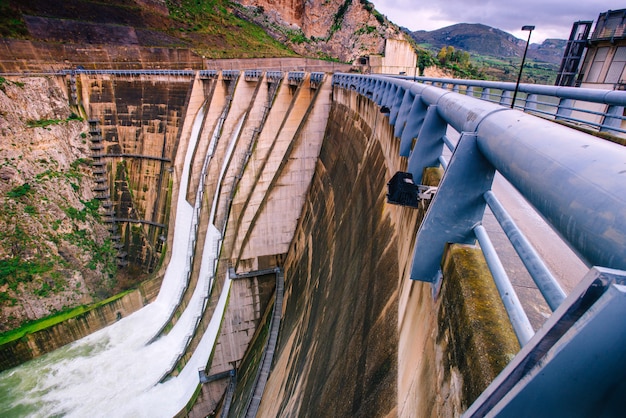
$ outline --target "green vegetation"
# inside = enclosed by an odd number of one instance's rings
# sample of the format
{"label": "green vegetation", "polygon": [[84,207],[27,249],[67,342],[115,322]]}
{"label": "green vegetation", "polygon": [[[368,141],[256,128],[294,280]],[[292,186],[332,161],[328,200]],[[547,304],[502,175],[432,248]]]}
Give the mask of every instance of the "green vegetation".
{"label": "green vegetation", "polygon": [[63,240],[80,248],[91,257],[87,267],[93,270],[97,269],[103,273],[105,279],[95,291],[102,297],[107,296],[115,283],[116,263],[116,252],[111,241],[97,242],[91,237],[92,233],[73,225],[74,232],[59,235],[55,233],[67,218],[73,221],[99,221],[100,217],[98,210],[101,202],[96,199],[79,201],[85,206],[78,208],[68,205],[60,207],[68,217],[48,221],[49,233],[44,240],[34,238],[25,227],[39,212],[37,203],[40,198],[47,201],[47,198],[38,194],[49,189],[47,185],[36,186],[52,179],[60,179],[62,183],[69,184],[76,192],[79,187],[79,182],[83,175],[80,170],[83,165],[90,164],[88,159],[81,158],[72,162],[67,170],[60,172],[58,162],[51,158],[47,159],[42,158],[37,162],[44,167],[53,167],[35,176],[30,182],[14,187],[5,193],[4,207],[0,214],[4,226],[0,231],[0,239],[7,254],[0,262],[0,286],[5,286],[4,291],[0,291],[0,305],[11,306],[17,302],[15,296],[23,292],[31,292],[35,295],[44,298],[64,290],[66,283],[59,269],[68,267],[68,263],[61,257],[52,253],[45,241],[52,242],[59,245]]}
{"label": "green vegetation", "polygon": [[378,22],[382,25],[386,26],[386,21],[385,17],[376,10],[374,9],[372,12],[372,13]]}
{"label": "green vegetation", "polygon": [[[424,68],[434,65],[452,72],[454,77],[472,79],[482,79],[504,81],[516,81],[522,58],[516,57],[506,59],[483,55],[469,53],[461,50],[457,50],[451,46],[444,46],[436,53],[436,59],[432,55],[433,47],[429,44],[419,44],[418,48],[418,66],[422,75]],[[557,67],[550,63],[536,61],[526,58],[522,79],[522,83],[553,85],[556,77]],[[419,52],[420,47],[423,52]]]}
{"label": "green vegetation", "polygon": [[78,158],[70,164],[70,168],[73,170],[78,170],[78,167],[82,165],[89,166],[91,166],[91,160],[86,158]]}
{"label": "green vegetation", "polygon": [[22,258],[18,255],[10,258],[0,260],[0,286],[6,285],[7,283],[12,290],[16,290],[19,284],[32,281],[35,276],[48,272],[54,267],[54,263],[51,261],[43,261],[39,260],[27,261],[20,259]]}
{"label": "green vegetation", "polygon": [[89,212],[92,216],[97,217],[99,217],[98,210],[100,206],[100,202],[99,200],[94,198],[88,201],[81,201],[85,206],[85,210]]}
{"label": "green vegetation", "polygon": [[297,32],[293,32],[289,38],[290,42],[297,44],[307,43],[310,42],[310,39],[306,37],[302,31],[295,31]]}
{"label": "green vegetation", "polygon": [[81,210],[79,210],[74,207],[67,207],[63,209],[66,214],[70,219],[75,220],[82,221],[86,221],[87,215],[87,213],[85,209]]}
{"label": "green vegetation", "polygon": [[168,34],[172,36],[188,39],[195,45],[194,49],[202,55],[208,58],[231,58],[296,56],[295,53],[269,36],[262,28],[239,17],[238,5],[230,3],[226,0],[207,0],[203,1],[189,0],[166,0],[167,5],[174,23]]}
{"label": "green vegetation", "polygon": [[330,30],[330,34],[331,34],[341,29],[341,28],[345,14],[352,3],[352,0],[345,0],[343,4],[339,8],[334,17],[334,20]]}
{"label": "green vegetation", "polygon": [[[60,171],[49,169],[38,174],[35,177],[36,180],[40,181],[47,178],[50,179],[56,178],[63,177],[69,181],[71,186],[75,190],[73,191],[78,191],[78,185],[70,181],[75,180],[81,181],[83,175],[79,168],[82,164],[87,166],[91,165],[91,161],[85,158],[79,158],[71,163],[69,171]],[[47,164],[46,160],[39,161],[43,164]]]}
{"label": "green vegetation", "polygon": [[[520,57],[504,59],[478,55],[471,57],[476,66],[480,66],[488,79],[507,81],[516,81],[518,75],[521,62]],[[556,79],[556,74],[558,69],[554,64],[536,61],[527,58],[525,63],[521,81],[523,83],[528,83],[549,85],[553,85]]]}
{"label": "green vegetation", "polygon": [[386,26],[386,20],[385,16],[381,14],[375,9],[374,5],[367,0],[360,0],[360,2],[364,7],[364,8],[372,14],[381,25]]}
{"label": "green vegetation", "polygon": [[437,60],[441,67],[450,70],[454,73],[455,77],[477,79],[485,79],[486,77],[481,68],[478,68],[472,64],[469,53],[461,50],[455,50],[455,48],[451,46],[442,47],[437,56]]}
{"label": "green vegetation", "polygon": [[24,183],[23,185],[14,187],[13,189],[8,192],[7,191],[7,196],[11,198],[17,199],[22,197],[26,195],[31,191],[31,187],[29,183]]}
{"label": "green vegetation", "polygon": [[419,71],[419,75],[422,76],[424,75],[425,68],[432,66],[436,64],[436,62],[434,58],[430,52],[426,50],[420,50],[418,53],[417,63]]}
{"label": "green vegetation", "polygon": [[[26,38],[28,35],[28,30],[19,10],[10,4],[10,0],[0,0],[0,37],[6,37],[22,39]],[[0,89],[2,85],[0,82]]]}
{"label": "green vegetation", "polygon": [[372,33],[376,31],[376,27],[367,25],[363,27],[362,27],[356,31],[354,33],[355,36],[359,36],[361,35],[368,34]]}
{"label": "green vegetation", "polygon": [[51,125],[58,125],[63,123],[67,123],[71,121],[81,121],[84,119],[79,116],[73,113],[71,113],[69,117],[65,119],[52,119],[30,120],[27,121],[27,127],[33,128],[37,128],[39,127],[44,128]]}
{"label": "green vegetation", "polygon": [[[92,310],[121,298],[133,290],[128,290],[107,299],[91,305],[82,305],[74,308],[62,310],[47,317],[34,321],[30,321],[25,323],[20,327],[4,333],[0,333],[0,345],[16,340],[24,336],[60,323],[66,320],[86,313]],[[0,299],[3,297],[0,293]]]}

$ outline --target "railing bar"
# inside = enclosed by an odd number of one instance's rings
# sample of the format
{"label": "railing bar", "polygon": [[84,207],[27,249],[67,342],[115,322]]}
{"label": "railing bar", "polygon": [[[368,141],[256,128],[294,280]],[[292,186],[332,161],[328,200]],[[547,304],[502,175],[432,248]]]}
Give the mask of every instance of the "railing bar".
{"label": "railing bar", "polygon": [[485,229],[482,225],[476,225],[473,230],[480,245],[488,266],[492,274],[495,283],[516,335],[521,346],[523,346],[534,336],[534,331],[526,314],[524,311],[507,274]]}
{"label": "railing bar", "polygon": [[440,155],[438,159],[441,165],[444,170],[447,170],[448,164],[448,163],[444,156],[442,155]]}
{"label": "railing bar", "polygon": [[549,270],[533,247],[508,213],[498,200],[492,191],[487,191],[484,195],[485,200],[522,261],[526,267],[532,278],[553,312],[561,303],[565,299],[566,295],[557,281]]}
{"label": "railing bar", "polygon": [[447,136],[448,135],[443,135],[442,138],[443,141],[450,151],[454,151],[455,147],[455,146]]}
{"label": "railing bar", "polygon": [[564,117],[559,117],[559,119],[557,120],[575,122],[596,128],[604,128],[615,132],[624,133],[626,132],[626,130],[620,128],[614,127],[609,126],[601,123],[597,123],[590,121],[576,118]]}
{"label": "railing bar", "polygon": [[[558,107],[559,109],[566,110],[570,110],[578,112],[585,114],[597,116],[607,116],[607,112],[602,112],[590,110],[568,106],[554,106],[553,104],[553,107]],[[617,115],[615,116],[610,116],[613,118],[618,119],[622,119],[623,121],[624,117],[622,116]]]}
{"label": "railing bar", "polygon": [[[590,127],[596,129],[605,128],[608,130],[619,133],[626,133],[626,129],[619,128],[610,126],[603,124],[583,119],[568,117],[560,115],[557,115],[548,111],[537,109],[527,109],[526,113],[534,115],[546,115],[554,118],[558,116],[558,120],[564,122],[573,122]],[[599,116],[605,116],[605,114],[598,113]]]}
{"label": "railing bar", "polygon": [[[610,97],[600,97],[601,93],[596,97],[590,97],[584,92],[594,90],[588,88],[560,87],[555,90],[554,86],[530,84],[521,84],[519,88],[520,93],[532,94],[540,96],[565,98],[593,103],[603,103],[611,105],[624,106],[624,101],[623,96],[617,91],[613,91]],[[483,89],[487,88],[491,89],[513,91],[513,83],[501,82],[492,82],[481,80],[457,80],[445,79],[446,83],[457,86],[472,87],[479,89]],[[425,84],[433,84],[436,82],[442,82],[442,79],[423,77],[418,77],[415,82]],[[394,78],[406,79],[406,77],[398,76],[394,76]],[[477,90],[473,91],[476,95]]]}
{"label": "railing bar", "polygon": [[[613,127],[609,125],[603,124],[599,124],[597,125],[593,125],[596,126],[599,128],[603,128],[607,130],[607,131],[611,131],[621,133],[626,133],[626,130],[619,128]],[[605,130],[604,132],[606,132]]]}

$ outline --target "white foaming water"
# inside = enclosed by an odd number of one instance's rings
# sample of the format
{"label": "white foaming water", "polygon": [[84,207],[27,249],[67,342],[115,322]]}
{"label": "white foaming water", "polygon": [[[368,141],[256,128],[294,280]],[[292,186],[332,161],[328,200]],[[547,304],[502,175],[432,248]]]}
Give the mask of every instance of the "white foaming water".
{"label": "white foaming water", "polygon": [[[192,396],[198,384],[198,369],[205,366],[215,343],[228,298],[231,280],[227,277],[218,303],[209,325],[191,358],[178,376],[159,385],[159,380],[173,365],[195,327],[206,305],[206,297],[212,285],[221,235],[211,222],[207,231],[198,283],[187,307],[169,334],[148,345],[145,344],[163,326],[186,285],[186,271],[189,261],[189,242],[194,239],[192,221],[194,210],[185,199],[191,161],[204,115],[203,107],[195,119],[181,177],[171,260],[167,268],[161,289],[155,302],[112,325],[71,344],[16,368],[0,374],[0,416],[40,417],[59,416],[79,417],[90,416],[141,417],[170,417],[183,408]],[[243,121],[243,117],[229,145],[225,165],[229,159]],[[225,169],[223,165],[220,177],[221,182]]]}
{"label": "white foaming water", "polygon": [[192,227],[191,223],[194,209],[186,200],[186,192],[188,187],[191,162],[199,137],[200,130],[204,119],[204,104],[195,118],[185,158],[182,172],[179,184],[179,190],[171,259],[166,270],[161,286],[160,291],[155,303],[171,305],[175,300],[181,286],[181,275],[188,268],[189,258],[188,260],[189,243],[192,239]]}

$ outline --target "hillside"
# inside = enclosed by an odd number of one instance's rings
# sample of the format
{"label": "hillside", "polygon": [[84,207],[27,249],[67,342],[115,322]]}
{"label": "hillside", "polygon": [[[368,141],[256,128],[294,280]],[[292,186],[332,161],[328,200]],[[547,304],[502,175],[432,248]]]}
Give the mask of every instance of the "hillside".
{"label": "hillside", "polygon": [[128,46],[188,48],[208,58],[282,57],[296,55],[292,50],[271,38],[258,26],[235,16],[230,12],[229,3],[223,0],[212,0],[201,2],[190,0],[139,0],[135,1],[115,0],[105,2],[86,0],[49,1],[43,0],[0,0],[0,33],[1,37],[26,39],[50,43],[77,44],[100,44]]}
{"label": "hillside", "polygon": [[[473,24],[461,23],[431,31],[419,31],[411,32],[412,38],[419,44],[433,50],[438,50],[445,46],[449,46],[466,51],[472,54],[489,56],[501,58],[520,57],[523,53],[526,42],[502,30],[481,24]],[[565,40],[549,39],[540,44],[530,44],[527,58],[559,65],[566,42]]]}
{"label": "hillside", "polygon": [[20,81],[10,81],[0,77],[0,138],[2,145],[0,152],[0,206],[0,333],[17,326],[24,320],[34,320],[56,311],[106,298],[122,290],[121,276],[116,276],[115,252],[98,210],[99,202],[94,196],[85,122],[71,111],[62,90],[51,78],[25,78]]}
{"label": "hillside", "polygon": [[[418,45],[430,51],[436,56],[439,50],[444,47],[448,46],[470,53],[472,64],[483,69],[482,70],[489,78],[506,81],[513,81],[519,69],[519,63],[523,54],[526,42],[506,32],[486,25],[461,23],[432,31],[422,31],[408,32]],[[553,84],[565,48],[566,40],[548,39],[540,44],[531,44],[528,49],[524,81],[546,84]]]}
{"label": "hillside", "polygon": [[235,0],[241,5],[237,12],[266,29],[274,38],[286,44],[295,51],[304,56],[316,56],[324,58],[334,58],[344,62],[351,62],[362,56],[372,54],[383,54],[386,39],[404,39],[405,35],[399,28],[376,10],[373,4],[366,0],[330,0],[315,2],[303,0]]}
{"label": "hillside", "polygon": [[205,58],[252,58],[302,56],[350,62],[362,55],[382,53],[385,39],[392,37],[404,37],[396,26],[375,10],[373,5],[366,0],[331,0],[321,3],[301,1],[289,2],[262,2],[215,0],[113,0],[105,2],[93,0],[48,1],[44,0],[0,0],[0,38],[14,38],[57,44],[81,44],[131,46],[188,49]]}

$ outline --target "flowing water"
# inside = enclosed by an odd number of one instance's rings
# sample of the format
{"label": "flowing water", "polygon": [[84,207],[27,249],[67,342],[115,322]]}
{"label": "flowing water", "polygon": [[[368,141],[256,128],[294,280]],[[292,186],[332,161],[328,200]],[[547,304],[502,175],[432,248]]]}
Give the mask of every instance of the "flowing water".
{"label": "flowing water", "polygon": [[[194,208],[185,199],[191,162],[204,116],[204,106],[195,119],[180,181],[172,253],[159,294],[155,302],[109,326],[69,345],[0,374],[0,417],[55,417],[59,416],[80,417],[90,416],[125,417],[169,417],[181,410],[190,399],[198,384],[198,369],[205,366],[215,343],[228,298],[230,279],[226,278],[219,301],[209,325],[191,358],[178,376],[163,383],[158,383],[177,360],[204,310],[213,281],[221,234],[210,221],[207,231],[198,282],[187,308],[169,333],[148,344],[169,318],[172,311],[179,303],[186,286],[187,271],[190,267],[190,252],[195,245],[198,207]],[[230,142],[224,164],[228,162],[241,127],[241,121]],[[213,151],[219,134],[214,133],[210,147]],[[223,165],[220,177],[220,182],[226,169]],[[196,198],[196,207],[203,200]],[[209,155],[205,161],[204,170],[208,164]]]}

